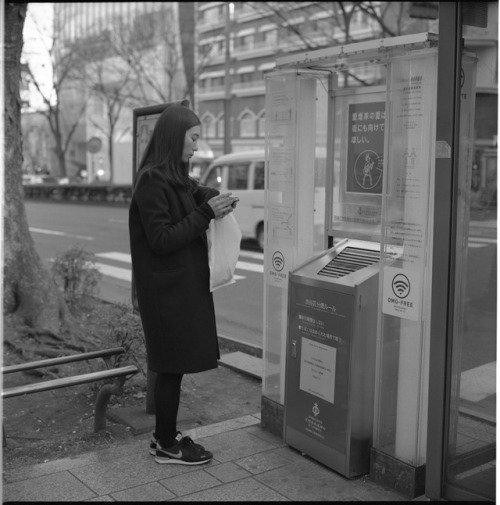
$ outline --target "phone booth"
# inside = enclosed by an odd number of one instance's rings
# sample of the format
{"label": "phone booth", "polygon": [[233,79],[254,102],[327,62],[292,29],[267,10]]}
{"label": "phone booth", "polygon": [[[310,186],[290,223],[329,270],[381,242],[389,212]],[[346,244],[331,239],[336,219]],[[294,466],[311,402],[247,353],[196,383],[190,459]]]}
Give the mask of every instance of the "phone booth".
{"label": "phone booth", "polygon": [[[287,443],[349,478],[368,473],[376,451],[415,467],[425,463],[428,349],[430,301],[433,222],[434,167],[436,157],[450,157],[449,146],[436,141],[437,35],[424,33],[358,43],[276,58],[276,68],[266,75],[266,235],[264,269],[264,359],[262,425],[272,430],[273,419],[283,419],[283,436]],[[464,164],[469,162],[472,133],[475,60],[471,57],[462,62],[470,136],[464,139]]]}

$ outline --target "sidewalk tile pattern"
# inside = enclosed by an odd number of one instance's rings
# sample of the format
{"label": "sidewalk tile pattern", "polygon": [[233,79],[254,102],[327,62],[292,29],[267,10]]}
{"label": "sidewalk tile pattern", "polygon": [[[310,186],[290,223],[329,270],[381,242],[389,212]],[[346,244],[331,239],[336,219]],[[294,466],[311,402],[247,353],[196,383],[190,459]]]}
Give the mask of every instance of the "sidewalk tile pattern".
{"label": "sidewalk tile pattern", "polygon": [[149,434],[137,436],[133,441],[79,456],[3,472],[3,502],[30,501],[121,501],[150,502],[163,501],[408,501],[404,495],[371,482],[366,476],[355,479],[347,479],[286,445],[283,440],[260,428],[260,416],[257,414],[191,430],[185,433],[214,453],[214,460],[202,466],[158,465],[148,451]]}

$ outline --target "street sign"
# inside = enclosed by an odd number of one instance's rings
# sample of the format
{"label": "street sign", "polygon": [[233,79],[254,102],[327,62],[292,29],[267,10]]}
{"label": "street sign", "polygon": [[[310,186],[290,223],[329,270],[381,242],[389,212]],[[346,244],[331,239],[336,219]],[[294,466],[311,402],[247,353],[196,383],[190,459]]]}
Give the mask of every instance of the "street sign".
{"label": "street sign", "polygon": [[87,150],[91,153],[94,154],[100,151],[102,147],[102,142],[100,138],[96,137],[91,137],[88,141],[86,145]]}

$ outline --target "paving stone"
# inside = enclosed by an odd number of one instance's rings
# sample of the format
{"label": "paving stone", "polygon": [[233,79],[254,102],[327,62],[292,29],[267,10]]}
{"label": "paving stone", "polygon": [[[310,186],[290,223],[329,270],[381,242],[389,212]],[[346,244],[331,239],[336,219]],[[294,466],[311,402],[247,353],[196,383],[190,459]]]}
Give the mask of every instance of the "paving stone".
{"label": "paving stone", "polygon": [[63,501],[83,501],[95,497],[96,494],[68,472],[61,472],[53,474],[37,477],[29,481],[29,485],[22,481],[3,485],[3,502],[17,502],[44,501],[52,502]]}
{"label": "paving stone", "polygon": [[[305,459],[262,474],[255,475],[255,479],[280,493],[292,501],[359,501],[372,500],[374,495],[373,489],[363,481],[348,479],[333,471],[311,460]],[[380,496],[379,500],[406,501],[404,497],[397,492],[384,492]]]}
{"label": "paving stone", "polygon": [[132,501],[139,503],[146,502],[155,502],[169,500],[176,496],[158,482],[154,482],[139,486],[111,494],[115,500],[123,502]]}
{"label": "paving stone", "polygon": [[208,437],[203,439],[202,444],[205,448],[213,453],[215,458],[221,462],[226,462],[248,456],[263,451],[277,448],[274,445],[248,433],[242,429]]}
{"label": "paving stone", "polygon": [[242,501],[289,501],[283,496],[277,492],[251,478],[245,479],[226,484],[196,493],[177,498],[176,501],[227,501],[231,502]]}
{"label": "paving stone", "polygon": [[111,496],[107,495],[103,496],[101,496],[85,501],[92,502],[115,502],[115,501]]}
{"label": "paving stone", "polygon": [[88,465],[97,461],[97,456],[95,452],[91,452],[70,458],[66,458],[48,462],[7,470],[3,472],[3,481],[8,483],[31,479],[42,476],[65,471],[70,469]]}
{"label": "paving stone", "polygon": [[220,481],[208,473],[202,470],[192,472],[168,478],[160,481],[161,484],[178,496],[181,496],[194,493],[206,489],[220,485]]}
{"label": "paving stone", "polygon": [[239,466],[232,462],[229,462],[218,465],[209,468],[205,470],[222,482],[225,483],[231,482],[237,480],[251,476],[251,474]]}
{"label": "paving stone", "polygon": [[252,474],[257,474],[261,473],[290,464],[291,461],[281,456],[277,453],[273,451],[268,451],[263,453],[259,453],[248,457],[236,460],[237,464]]}
{"label": "paving stone", "polygon": [[179,465],[159,465],[148,453],[142,454],[139,456],[118,458],[111,464],[107,461],[72,470],[71,473],[95,492],[100,495],[103,495],[124,490],[183,473],[193,471],[193,468]]}

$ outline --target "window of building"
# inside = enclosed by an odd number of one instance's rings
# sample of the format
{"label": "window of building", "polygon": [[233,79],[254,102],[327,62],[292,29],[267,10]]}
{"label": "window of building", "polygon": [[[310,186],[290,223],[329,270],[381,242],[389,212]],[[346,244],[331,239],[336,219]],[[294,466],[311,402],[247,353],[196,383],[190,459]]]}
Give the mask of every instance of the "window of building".
{"label": "window of building", "polygon": [[249,111],[239,116],[240,126],[240,137],[256,137],[256,119],[254,114]]}
{"label": "window of building", "polygon": [[271,30],[264,33],[265,42],[271,44],[275,44],[277,41],[277,30]]}
{"label": "window of building", "polygon": [[239,82],[243,83],[248,82],[252,82],[253,80],[253,73],[250,72],[249,74],[248,72],[246,73],[239,74]]}
{"label": "window of building", "polygon": [[258,118],[257,120],[258,124],[258,137],[265,137],[265,123],[266,125],[265,119],[265,115],[263,112]]}
{"label": "window of building", "polygon": [[256,32],[254,35],[254,42],[256,43],[260,43],[265,42],[267,32]]}
{"label": "window of building", "polygon": [[216,127],[216,132],[217,138],[224,138],[225,120],[223,115],[216,120],[217,129]]}
{"label": "window of building", "polygon": [[215,77],[211,78],[211,86],[214,87],[220,87],[224,86],[224,77],[222,76],[220,77]]}
{"label": "window of building", "polygon": [[214,116],[208,115],[202,118],[202,137],[206,138],[207,139],[216,137],[216,124],[213,117]]}
{"label": "window of building", "polygon": [[253,39],[253,35],[246,35],[244,36],[240,36],[235,38],[235,48],[241,48],[250,47],[252,43]]}
{"label": "window of building", "polygon": [[240,164],[236,164],[231,166],[228,171],[228,190],[245,190],[248,186],[248,182],[249,164],[242,163]]}

